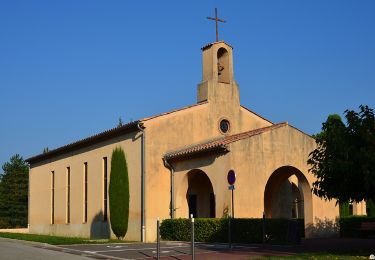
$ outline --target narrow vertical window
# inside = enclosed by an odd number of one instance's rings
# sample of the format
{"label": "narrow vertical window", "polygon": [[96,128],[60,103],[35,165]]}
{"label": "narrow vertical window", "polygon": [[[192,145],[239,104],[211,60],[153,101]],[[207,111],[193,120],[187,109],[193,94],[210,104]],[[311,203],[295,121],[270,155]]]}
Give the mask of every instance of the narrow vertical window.
{"label": "narrow vertical window", "polygon": [[87,223],[87,197],[88,191],[87,193],[88,183],[88,166],[86,161],[84,164],[84,183],[83,202],[84,205],[83,220],[84,223]]}
{"label": "narrow vertical window", "polygon": [[103,160],[103,221],[106,222],[107,220],[107,215],[108,209],[107,211],[108,205],[108,190],[108,181],[107,164],[107,157],[104,157]]}
{"label": "narrow vertical window", "polygon": [[51,224],[54,224],[54,219],[55,217],[54,218],[55,204],[54,206],[55,202],[55,173],[53,170],[51,173]]}
{"label": "narrow vertical window", "polygon": [[67,167],[66,185],[66,223],[69,224],[70,222],[70,167]]}

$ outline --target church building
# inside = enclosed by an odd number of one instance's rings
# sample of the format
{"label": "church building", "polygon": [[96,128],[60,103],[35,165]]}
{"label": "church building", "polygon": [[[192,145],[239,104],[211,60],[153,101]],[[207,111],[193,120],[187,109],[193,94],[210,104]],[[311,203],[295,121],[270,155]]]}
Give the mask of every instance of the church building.
{"label": "church building", "polygon": [[[233,73],[233,47],[222,41],[217,41],[202,47],[202,79],[197,88],[197,104],[132,122],[27,159],[30,164],[29,191],[29,227],[30,233],[85,237],[115,237],[110,229],[108,199],[111,153],[118,146],[124,150],[128,164],[130,195],[129,227],[125,239],[135,241],[156,241],[156,219],[187,218],[192,214],[198,218],[220,218],[229,215],[232,209],[231,192],[228,188],[227,174],[231,169],[236,175],[234,195],[234,216],[240,218],[261,218],[264,211],[267,218],[304,218],[307,237],[312,235],[308,232],[318,221],[333,220],[339,215],[339,210],[334,201],[324,201],[311,193],[314,176],[308,172],[307,162],[309,154],[316,146],[313,138],[286,122],[273,123],[240,104],[240,92]],[[360,205],[355,210],[359,214],[365,210]]]}

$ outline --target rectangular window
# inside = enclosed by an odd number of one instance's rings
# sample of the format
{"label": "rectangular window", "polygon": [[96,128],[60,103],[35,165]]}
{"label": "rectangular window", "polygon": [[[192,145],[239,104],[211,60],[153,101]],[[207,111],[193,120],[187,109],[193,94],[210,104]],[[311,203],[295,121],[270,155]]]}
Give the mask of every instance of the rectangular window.
{"label": "rectangular window", "polygon": [[67,171],[66,182],[67,183],[66,190],[66,223],[69,224],[70,222],[70,167],[67,167]]}
{"label": "rectangular window", "polygon": [[107,211],[108,205],[108,179],[107,162],[107,157],[104,157],[103,160],[103,221],[106,222],[107,220],[107,215],[108,209]]}
{"label": "rectangular window", "polygon": [[51,173],[51,224],[54,224],[54,220],[55,216],[54,215],[55,207],[54,203],[55,205],[55,173],[53,170]]}
{"label": "rectangular window", "polygon": [[87,192],[88,184],[88,166],[86,161],[84,164],[84,185],[83,190],[84,188],[83,195],[83,202],[84,206],[83,217],[83,222],[86,223],[87,223],[87,198],[88,190]]}

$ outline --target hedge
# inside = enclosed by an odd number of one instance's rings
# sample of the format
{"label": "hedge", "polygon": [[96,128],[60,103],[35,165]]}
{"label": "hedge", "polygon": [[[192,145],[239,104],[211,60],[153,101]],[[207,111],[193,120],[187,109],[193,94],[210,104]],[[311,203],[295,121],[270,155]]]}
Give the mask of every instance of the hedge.
{"label": "hedge", "polygon": [[[294,220],[284,219],[266,219],[265,223],[266,237],[266,242],[271,243],[298,243],[304,235],[304,223],[303,219]],[[228,242],[228,219],[226,218],[219,219],[209,218],[197,218],[195,221],[195,241],[200,242]],[[231,220],[232,242],[241,243],[262,243],[263,229],[263,220],[254,218],[237,218]],[[162,240],[181,241],[190,241],[190,228],[191,226],[190,219],[183,219],[167,219],[163,221],[160,228]]]}
{"label": "hedge", "polygon": [[366,203],[366,210],[367,216],[371,217],[375,217],[375,204],[372,200],[368,200]]}
{"label": "hedge", "polygon": [[110,224],[113,231],[117,238],[122,239],[126,234],[128,229],[129,209],[129,202],[130,198],[129,191],[129,181],[127,164],[124,152],[120,147],[113,149],[112,155],[110,176],[109,193]]}
{"label": "hedge", "polygon": [[361,225],[361,223],[366,222],[375,222],[375,217],[359,216],[352,216],[350,217],[340,218],[339,222],[340,226],[340,236],[343,237],[362,238],[366,238],[375,237],[375,233],[373,230],[369,231],[363,230],[360,229]]}
{"label": "hedge", "polygon": [[340,218],[351,216],[349,210],[349,202],[341,202],[343,203],[339,203],[339,214]]}

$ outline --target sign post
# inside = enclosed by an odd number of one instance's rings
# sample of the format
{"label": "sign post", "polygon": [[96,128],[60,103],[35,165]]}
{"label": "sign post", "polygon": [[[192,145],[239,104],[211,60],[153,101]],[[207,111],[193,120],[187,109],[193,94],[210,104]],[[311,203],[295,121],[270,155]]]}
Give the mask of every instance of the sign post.
{"label": "sign post", "polygon": [[232,214],[231,215],[233,219],[235,217],[234,210],[234,191],[235,187],[234,184],[236,180],[236,175],[234,171],[235,170],[230,170],[227,175],[227,178],[229,186],[228,189],[231,190],[231,200],[232,204],[231,211]]}
{"label": "sign post", "polygon": [[158,217],[157,219],[157,260],[161,259],[160,258],[160,221]]}
{"label": "sign post", "polygon": [[234,218],[234,191],[235,187],[234,184],[236,180],[236,175],[234,171],[235,170],[229,170],[227,177],[228,185],[229,183],[228,189],[231,190],[231,214],[229,215],[228,228],[228,235],[229,249],[232,249],[232,241],[231,222],[231,218]]}

